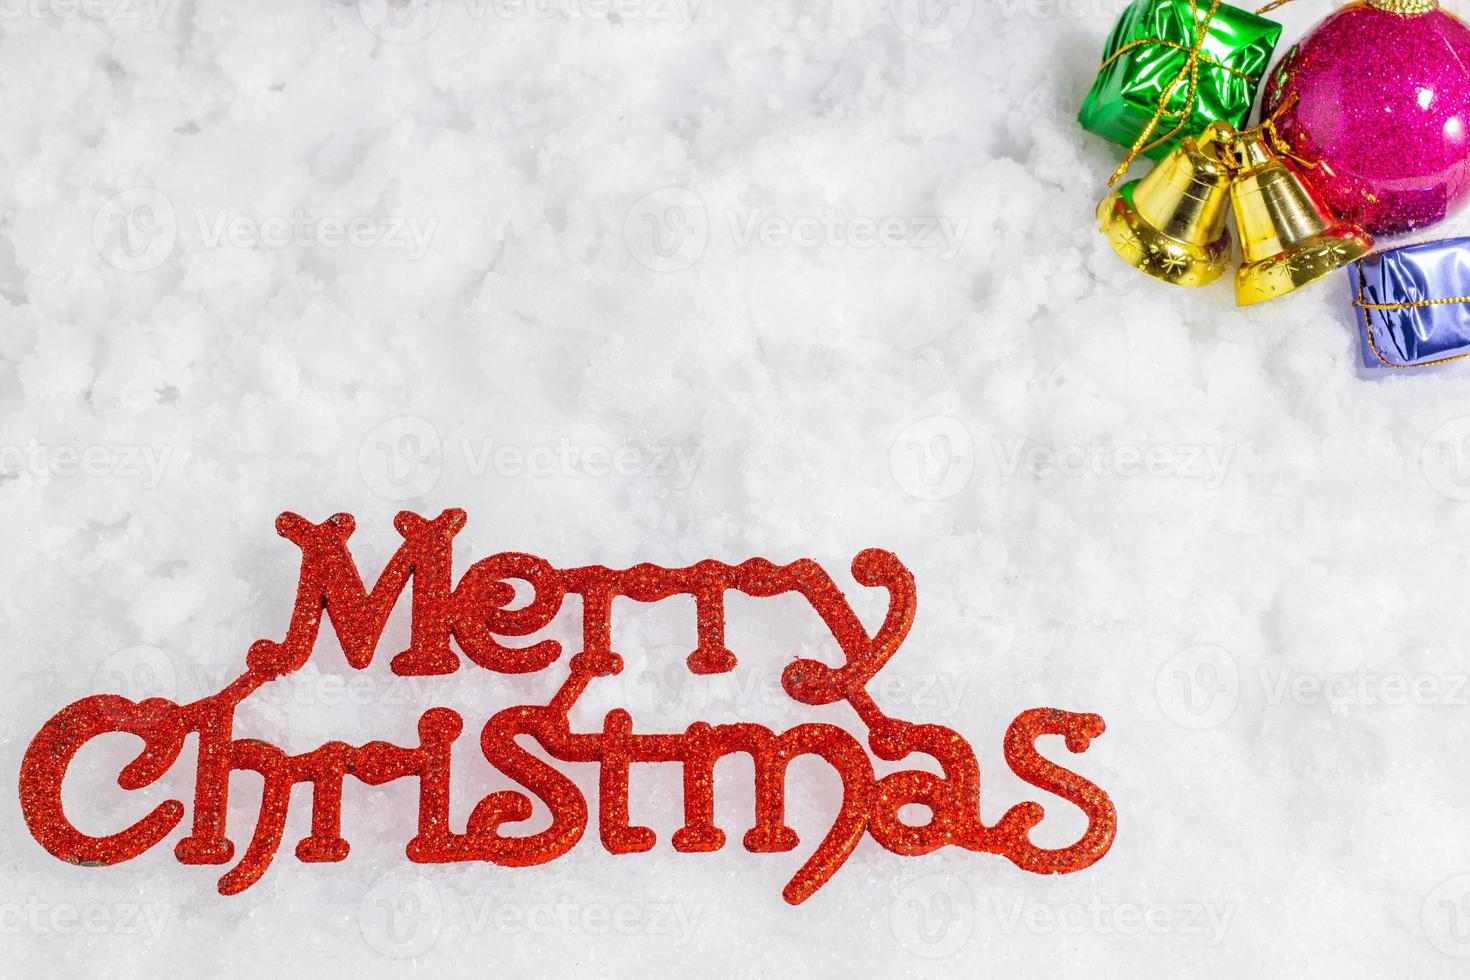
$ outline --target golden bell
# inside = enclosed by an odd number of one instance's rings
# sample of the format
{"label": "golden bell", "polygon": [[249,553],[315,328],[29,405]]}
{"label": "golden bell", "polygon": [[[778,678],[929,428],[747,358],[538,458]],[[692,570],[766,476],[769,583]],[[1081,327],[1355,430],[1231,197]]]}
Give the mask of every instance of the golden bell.
{"label": "golden bell", "polygon": [[1313,282],[1373,250],[1373,240],[1356,225],[1339,220],[1293,166],[1274,151],[1262,130],[1252,130],[1239,134],[1230,149],[1237,166],[1236,181],[1232,189],[1232,204],[1241,240],[1244,261],[1236,276],[1236,296],[1238,305],[1248,305],[1279,296]]}
{"label": "golden bell", "polygon": [[1096,215],[1114,250],[1129,264],[1158,279],[1178,285],[1197,287],[1209,285],[1225,271],[1231,252],[1231,239],[1226,227],[1231,173],[1219,155],[1236,133],[1228,124],[1214,123],[1196,140],[1188,137],[1141,180],[1124,185],[1101,202]]}

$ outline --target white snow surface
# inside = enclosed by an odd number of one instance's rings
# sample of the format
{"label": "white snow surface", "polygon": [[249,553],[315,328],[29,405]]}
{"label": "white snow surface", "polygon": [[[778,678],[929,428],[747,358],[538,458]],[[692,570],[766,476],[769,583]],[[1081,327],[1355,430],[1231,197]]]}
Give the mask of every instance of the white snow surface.
{"label": "white snow surface", "polygon": [[[1037,841],[1060,847],[1082,832],[1080,812],[1011,775],[1000,750],[1010,719],[1036,705],[1101,714],[1108,730],[1081,756],[1047,738],[1043,751],[1108,791],[1120,814],[1113,850],[1088,870],[1050,878],[959,848],[900,858],[867,838],[825,888],[796,908],[779,893],[836,813],[838,779],[815,759],[792,766],[787,814],[804,843],[787,855],[744,852],[753,794],[748,760],[721,764],[716,817],[730,841],[719,854],[677,854],[668,841],[683,819],[676,767],[634,767],[632,814],[660,837],[648,854],[608,855],[596,839],[596,768],[569,765],[594,814],[573,852],[541,868],[411,864],[402,850],[416,826],[416,784],[347,785],[343,863],[302,864],[291,850],[308,829],[308,794],[297,788],[282,849],[261,881],[234,898],[216,894],[219,867],[180,865],[172,853],[188,822],[143,856],[112,868],[70,867],[34,842],[15,803],[0,807],[0,975],[30,976],[1438,977],[1462,976],[1470,948],[1470,688],[1464,542],[1470,519],[1470,395],[1461,370],[1369,377],[1359,362],[1341,278],[1255,309],[1237,310],[1229,287],[1172,290],[1125,267],[1094,229],[1093,209],[1121,152],[1075,124],[1118,0],[426,0],[387,12],[381,0],[17,0],[0,5],[0,594],[10,674],[0,689],[0,768],[12,788],[30,738],[64,705],[99,691],[190,700],[214,692],[241,670],[251,641],[285,635],[300,553],[272,530],[278,513],[355,514],[354,555],[371,578],[399,545],[394,513],[467,509],[455,570],[501,550],[531,551],[561,566],[815,558],[876,626],[884,601],[852,580],[848,563],[867,546],[895,551],[919,582],[914,629],[870,690],[890,714],[958,729],[978,751],[987,823],[1026,798],[1048,808]],[[614,637],[627,669],[591,688],[572,718],[585,731],[622,705],[641,731],[680,731],[693,720],[861,725],[847,706],[809,707],[785,699],[775,681],[793,655],[841,662],[829,633],[799,600],[730,598],[729,643],[741,665],[728,677],[688,676],[693,602],[619,603]],[[470,666],[447,678],[394,679],[386,663],[407,641],[405,601],[367,671],[351,671],[326,632],[310,665],[242,705],[236,731],[300,752],[332,739],[412,743],[423,710],[450,705],[467,720],[455,753],[454,821],[506,780],[477,754],[480,725],[499,708],[546,699],[566,669],[510,678]],[[109,834],[170,797],[193,804],[192,744],[163,782],[129,794],[114,782],[138,741],[116,734],[85,748],[65,785],[68,810],[82,830]],[[237,775],[230,823],[238,849],[253,830],[260,780]],[[1289,39],[1326,11],[1304,3],[1281,11]],[[580,618],[571,604],[548,632],[576,649]]]}

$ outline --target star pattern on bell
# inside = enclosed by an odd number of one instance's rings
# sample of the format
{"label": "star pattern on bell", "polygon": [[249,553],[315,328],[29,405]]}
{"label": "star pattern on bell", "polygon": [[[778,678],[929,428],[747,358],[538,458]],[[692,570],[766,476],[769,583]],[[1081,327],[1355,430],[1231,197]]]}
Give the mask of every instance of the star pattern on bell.
{"label": "star pattern on bell", "polygon": [[1188,266],[1188,261],[1185,257],[1172,253],[1168,253],[1163,259],[1161,264],[1165,270],[1172,275],[1182,273]]}

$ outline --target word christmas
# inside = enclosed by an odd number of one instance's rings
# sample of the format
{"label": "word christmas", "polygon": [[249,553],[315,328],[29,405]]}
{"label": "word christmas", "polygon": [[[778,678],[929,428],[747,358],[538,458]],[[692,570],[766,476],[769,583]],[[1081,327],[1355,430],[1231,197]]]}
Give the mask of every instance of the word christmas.
{"label": "word christmas", "polygon": [[[144,746],[117,778],[125,791],[145,788],[170,770],[190,733],[200,737],[191,831],[174,848],[184,864],[226,864],[236,849],[225,833],[231,773],[249,769],[264,778],[259,814],[249,845],[217,885],[222,894],[237,894],[261,878],[280,845],[293,786],[311,786],[311,832],[294,847],[301,862],[341,862],[350,850],[339,829],[346,776],[374,786],[406,777],[418,780],[418,830],[405,849],[413,862],[487,861],[512,867],[547,863],[574,848],[588,825],[589,805],[576,784],[515,741],[529,735],[556,761],[599,765],[598,828],[602,845],[612,854],[647,851],[655,845],[654,830],[629,823],[629,770],[638,762],[682,765],[684,825],[671,836],[675,851],[718,851],[726,833],[713,823],[715,763],[726,754],[747,753],[755,765],[755,821],[742,840],[750,852],[786,852],[800,843],[785,821],[785,776],[792,759],[809,754],[827,762],[842,779],[842,801],[834,823],[782,892],[792,905],[806,900],[833,876],[866,833],[893,853],[920,856],[947,845],[1003,855],[1028,872],[1061,873],[1086,868],[1107,853],[1116,832],[1116,810],[1101,788],[1039,755],[1034,743],[1041,735],[1061,735],[1072,753],[1082,753],[1105,728],[1101,717],[1052,709],[1029,709],[1012,722],[1004,740],[1004,758],[1021,779],[1081,808],[1089,822],[1079,841],[1060,849],[1037,847],[1028,837],[1045,813],[1034,801],[1012,806],[993,827],[981,823],[979,768],[973,750],[957,732],[885,716],[865,688],[898,649],[913,621],[917,596],[912,575],[891,552],[866,549],[851,564],[856,582],[888,591],[888,608],[881,626],[870,635],[827,573],[811,559],[780,566],[759,558],[733,566],[707,559],[684,569],[641,564],[621,571],[598,566],[559,569],[532,555],[505,552],[476,562],[452,588],[452,542],[467,520],[462,510],[449,510],[432,520],[402,512],[394,523],[404,540],[369,591],[347,546],[355,521],[342,513],[318,525],[288,512],[275,525],[303,553],[295,608],[284,640],[253,643],[244,673],[218,693],[183,706],[158,697],[137,702],[115,695],[90,696],[56,713],[33,739],[22,762],[19,787],[22,810],[31,833],[51,854],[73,864],[110,865],[136,857],[170,835],[186,814],[180,801],[165,801],[128,828],[99,838],[79,831],[63,809],[62,786],[70,762],[88,741],[106,733],[132,732]],[[475,804],[463,833],[450,828],[451,746],[464,727],[459,713],[433,707],[419,719],[416,747],[373,741],[357,746],[334,740],[299,756],[232,732],[235,707],[261,687],[306,665],[325,617],[330,620],[350,667],[368,668],[389,616],[411,579],[411,643],[390,661],[394,674],[415,677],[453,673],[464,659],[487,670],[518,674],[548,669],[563,653],[552,639],[511,647],[500,640],[528,636],[548,626],[570,593],[582,600],[582,649],[568,660],[568,675],[548,704],[511,707],[490,717],[478,739],[486,760],[525,790],[492,792]],[[788,663],[781,677],[786,695],[807,706],[847,703],[864,726],[875,758],[892,764],[919,752],[935,759],[942,774],[912,768],[879,777],[857,738],[832,724],[803,723],[779,735],[757,723],[692,724],[681,734],[635,734],[628,711],[610,710],[600,732],[572,732],[568,713],[591,682],[619,674],[624,664],[610,642],[613,599],[655,602],[675,596],[693,597],[699,642],[686,661],[694,675],[723,674],[737,665],[724,640],[724,596],[729,590],[760,598],[796,592],[819,614],[844,655],[838,668],[805,658]],[[533,814],[531,793],[551,812],[550,827],[517,837],[502,830]],[[900,810],[911,803],[928,809],[928,823],[915,827],[900,820]],[[530,586],[530,601],[516,604],[515,580]]]}

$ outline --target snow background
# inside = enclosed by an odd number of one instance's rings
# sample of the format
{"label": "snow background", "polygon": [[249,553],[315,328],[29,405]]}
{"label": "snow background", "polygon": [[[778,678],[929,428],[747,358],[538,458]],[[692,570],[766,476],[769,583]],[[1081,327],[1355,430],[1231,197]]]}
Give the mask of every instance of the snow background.
{"label": "snow background", "polygon": [[[589,833],[570,855],[539,869],[409,864],[416,785],[347,786],[345,863],[303,866],[289,852],[308,824],[299,790],[282,850],[261,882],[229,900],[214,893],[220,868],[179,866],[166,843],[111,870],[66,867],[32,841],[15,806],[0,807],[0,937],[5,975],[397,975],[1064,976],[1458,976],[1470,951],[1470,790],[1460,765],[1470,729],[1460,535],[1470,524],[1470,394],[1455,371],[1366,379],[1360,370],[1341,280],[1244,312],[1228,289],[1170,290],[1126,268],[1093,230],[1092,211],[1120,151],[1074,125],[1118,0],[819,0],[753,3],[560,0],[542,17],[508,0],[430,0],[387,20],[380,0],[132,1],[13,0],[0,19],[0,585],[11,677],[0,689],[0,768],[13,779],[28,740],[61,706],[98,691],[199,698],[236,675],[251,640],[285,634],[299,554],[271,530],[278,512],[356,515],[355,555],[370,576],[397,546],[394,512],[467,508],[456,568],[499,550],[528,550],[561,565],[812,557],[855,593],[846,565],[865,546],[893,549],[918,577],[919,619],[873,691],[892,714],[956,727],[978,749],[987,822],[1023,798],[1046,804],[1045,843],[1075,840],[1083,818],[1006,772],[999,743],[1012,717],[1038,704],[1103,714],[1109,729],[1083,757],[1043,748],[1111,793],[1121,819],[1112,853],[1082,874],[1046,879],[969,851],[900,859],[868,840],[810,903],[787,908],[779,892],[835,813],[836,777],[812,759],[793,766],[788,816],[805,841],[792,855],[748,855],[737,843],[750,818],[749,763],[723,763],[716,818],[732,841],[718,855],[677,855],[667,841],[681,821],[677,769],[635,769],[633,816],[660,833],[652,853],[611,857]],[[629,670],[587,693],[573,720],[587,730],[613,705],[630,707],[640,730],[678,730],[692,720],[831,721],[859,730],[845,708],[805,709],[780,697],[775,678],[791,655],[836,656],[818,620],[796,602],[730,599],[730,642],[742,665],[726,679],[685,676],[693,604],[621,605],[615,639]],[[387,673],[408,624],[397,614],[372,668],[354,678],[328,636],[303,674],[242,706],[236,730],[302,752],[330,738],[411,740],[419,713],[441,703],[466,716],[456,760],[456,819],[502,780],[474,752],[480,723],[500,707],[545,698],[562,674],[510,679],[475,670],[409,684]],[[191,752],[160,785],[128,795],[111,782],[132,740],[89,745],[66,787],[81,827],[108,833],[167,798],[192,798]],[[253,828],[256,782],[237,777],[231,828],[238,845]],[[1326,11],[1305,3],[1279,12],[1291,38]],[[355,244],[322,244],[319,233],[357,219]],[[300,210],[314,232],[276,233]],[[574,608],[551,631],[576,636]],[[875,624],[881,600],[854,597]],[[594,792],[595,769],[568,767]]]}

